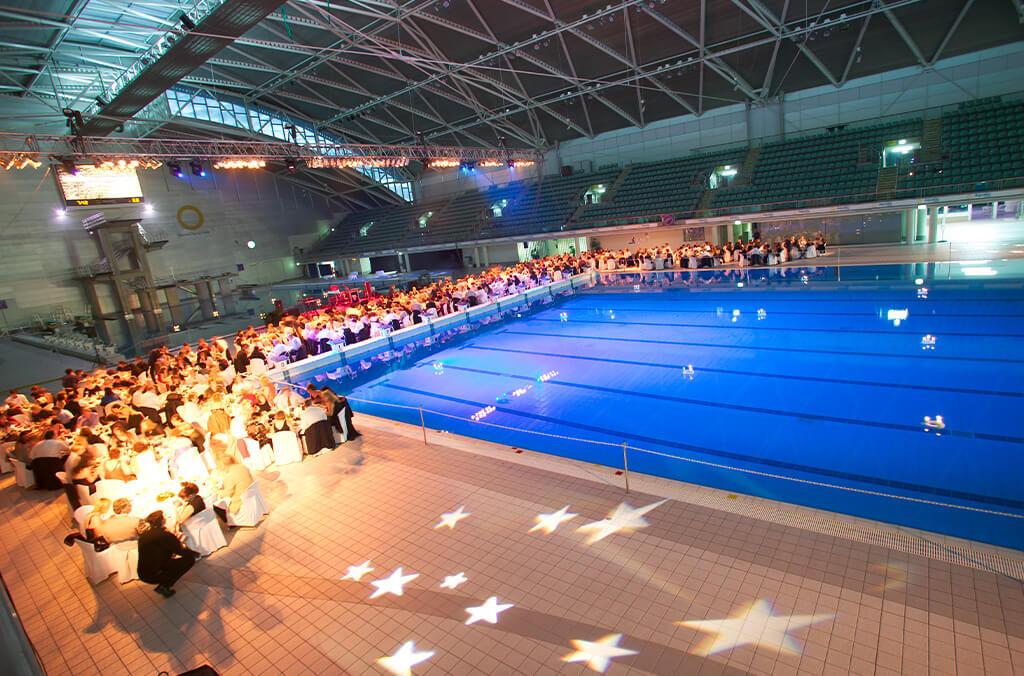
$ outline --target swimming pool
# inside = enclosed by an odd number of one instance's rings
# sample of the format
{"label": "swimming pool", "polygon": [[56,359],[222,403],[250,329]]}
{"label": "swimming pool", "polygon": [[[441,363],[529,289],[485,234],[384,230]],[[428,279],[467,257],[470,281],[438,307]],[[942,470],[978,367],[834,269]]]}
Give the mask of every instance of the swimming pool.
{"label": "swimming pool", "polygon": [[[434,344],[367,381],[327,380],[339,391],[349,390],[356,410],[419,425],[420,405],[428,427],[621,468],[626,443],[630,470],[1024,549],[1024,417],[1021,412],[1024,401],[1024,287],[925,279],[910,279],[875,285],[816,283],[822,276],[809,269],[780,280],[750,278],[709,286],[684,273],[606,276],[593,288],[455,337],[449,344]],[[846,278],[873,280],[872,273],[843,268]],[[942,415],[945,428],[927,427],[922,420]]]}

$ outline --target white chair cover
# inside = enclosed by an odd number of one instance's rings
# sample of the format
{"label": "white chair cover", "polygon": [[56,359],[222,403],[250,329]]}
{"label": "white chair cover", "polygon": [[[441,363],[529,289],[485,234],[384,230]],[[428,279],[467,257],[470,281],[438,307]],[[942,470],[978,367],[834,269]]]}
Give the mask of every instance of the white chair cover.
{"label": "white chair cover", "polygon": [[114,558],[117,566],[118,580],[121,584],[125,584],[131,581],[139,579],[137,571],[138,563],[138,546],[136,540],[129,540],[114,544],[106,551],[115,553],[110,555]]}
{"label": "white chair cover", "polygon": [[102,552],[96,552],[93,543],[76,539],[75,545],[82,554],[84,571],[87,578],[93,585],[98,584],[114,573],[119,572],[124,555],[116,547],[110,547]]}
{"label": "white chair cover", "polygon": [[92,505],[95,501],[95,496],[89,492],[89,488],[87,486],[79,485],[74,485],[74,489],[78,497],[79,503],[83,505]]}
{"label": "white chair cover", "polygon": [[83,537],[86,537],[86,529],[85,527],[89,517],[94,510],[94,505],[83,505],[75,510],[73,515],[74,519],[78,526],[78,530]]}
{"label": "white chair cover", "polygon": [[805,251],[806,258],[817,258],[817,252],[815,247],[813,244],[809,244]]}
{"label": "white chair cover", "polygon": [[181,525],[181,529],[184,535],[188,547],[204,556],[208,556],[218,549],[226,547],[227,543],[213,509],[208,508],[192,516]]}
{"label": "white chair cover", "polygon": [[15,480],[17,485],[23,488],[31,488],[35,486],[34,477],[33,473],[28,469],[25,463],[17,460],[11,460],[14,467]]}
{"label": "white chair cover", "polygon": [[176,480],[186,480],[200,482],[209,477],[209,470],[198,451],[193,445],[187,449],[179,450],[174,459],[173,465],[174,475]]}
{"label": "white chair cover", "polygon": [[248,372],[254,375],[265,375],[268,371],[266,363],[263,359],[256,358],[249,361]]}
{"label": "white chair cover", "polygon": [[282,465],[301,462],[303,458],[303,453],[295,433],[289,430],[283,430],[272,434],[271,439],[276,465]]}
{"label": "white chair cover", "polygon": [[266,468],[269,463],[267,462],[264,454],[260,447],[259,443],[255,440],[247,437],[241,440],[245,445],[248,454],[248,458],[243,458],[243,463],[252,471],[260,471]]}
{"label": "white chair cover", "polygon": [[102,498],[106,498],[112,501],[128,495],[124,480],[114,479],[104,479],[96,483],[96,492],[92,497],[96,500]]}
{"label": "white chair cover", "polygon": [[255,480],[245,491],[242,496],[242,503],[238,513],[234,514],[228,508],[227,515],[227,521],[230,526],[256,527],[269,510],[260,492],[258,484]]}

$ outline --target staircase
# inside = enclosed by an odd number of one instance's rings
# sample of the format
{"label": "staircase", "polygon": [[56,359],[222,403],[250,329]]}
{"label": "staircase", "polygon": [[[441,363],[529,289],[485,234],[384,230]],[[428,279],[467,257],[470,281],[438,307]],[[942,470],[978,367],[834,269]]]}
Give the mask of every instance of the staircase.
{"label": "staircase", "polygon": [[732,183],[733,186],[743,186],[750,185],[755,167],[761,151],[761,146],[756,146],[749,149],[739,172]]}
{"label": "staircase", "polygon": [[703,216],[706,210],[710,209],[716,192],[716,190],[706,189],[702,194],[696,208],[698,217]]}
{"label": "staircase", "polygon": [[[627,164],[608,188],[602,197],[601,204],[612,202],[634,166],[633,164]],[[564,231],[572,224],[576,223],[583,215],[588,206],[593,206],[581,202],[569,216],[560,229]]]}
{"label": "staircase", "polygon": [[619,174],[605,193],[602,199],[602,203],[614,201],[616,195],[619,190],[631,172],[635,165],[633,164],[627,164],[623,170]]}
{"label": "staircase", "polygon": [[894,195],[896,187],[898,172],[898,167],[887,167],[879,170],[876,186],[876,195],[880,198],[890,198]]}
{"label": "staircase", "polygon": [[923,162],[928,163],[941,161],[942,157],[942,149],[941,145],[942,131],[942,117],[935,117],[924,121],[923,127],[922,148],[922,158]]}

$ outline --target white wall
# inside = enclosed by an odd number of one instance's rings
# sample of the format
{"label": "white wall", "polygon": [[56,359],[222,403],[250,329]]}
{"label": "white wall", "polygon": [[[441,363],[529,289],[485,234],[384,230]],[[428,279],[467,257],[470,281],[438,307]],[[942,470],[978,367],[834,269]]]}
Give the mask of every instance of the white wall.
{"label": "white wall", "polygon": [[[1024,46],[1022,42],[940,61],[929,72],[915,66],[850,81],[840,89],[828,85],[785,95],[785,99],[750,109],[749,132],[745,105],[739,104],[709,111],[699,118],[689,115],[653,122],[643,129],[629,128],[606,133],[592,139],[578,139],[562,144],[559,153],[562,163],[576,168],[668,159],[720,145],[744,145],[754,138],[779,138],[781,122],[786,136],[843,123],[849,123],[908,113],[934,107],[954,104],[975,98],[1024,92]],[[544,174],[558,172],[556,152],[546,154]]]}
{"label": "white wall", "polygon": [[[302,275],[292,257],[292,246],[308,246],[320,232],[326,232],[339,215],[326,199],[262,171],[210,172],[209,177],[176,179],[163,169],[139,172],[147,207],[114,207],[103,210],[109,219],[138,217],[149,232],[165,231],[170,240],[164,248],[149,255],[155,278],[178,278],[234,272],[238,263],[245,266],[238,283],[268,283]],[[61,216],[61,202],[52,174],[43,169],[0,172],[0,242],[3,252],[0,268],[0,298],[8,301],[7,319],[10,327],[24,325],[37,313],[46,315],[63,306],[77,316],[88,311],[80,283],[72,278],[71,266],[93,263],[100,257],[96,246],[81,226],[81,219],[103,209],[74,209]],[[191,204],[204,214],[205,224],[196,234],[180,228],[176,217],[180,207]],[[257,243],[255,249],[247,249],[249,239]]]}

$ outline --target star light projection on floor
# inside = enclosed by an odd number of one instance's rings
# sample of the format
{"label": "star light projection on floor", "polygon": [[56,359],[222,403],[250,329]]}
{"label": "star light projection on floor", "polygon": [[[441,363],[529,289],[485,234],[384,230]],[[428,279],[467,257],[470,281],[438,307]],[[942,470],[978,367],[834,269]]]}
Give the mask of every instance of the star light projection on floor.
{"label": "star light projection on floor", "polygon": [[412,672],[410,668],[427,660],[435,654],[433,651],[422,651],[416,652],[414,641],[409,641],[401,646],[401,648],[393,655],[379,658],[377,662],[385,669],[396,676],[411,676]]}
{"label": "star light projection on floor", "polygon": [[[674,624],[711,635],[690,652],[705,657],[748,645],[770,648],[783,653],[799,654],[802,646],[788,633],[835,618],[833,614],[811,615],[773,615],[770,601],[763,599],[753,602],[726,619],[681,621]],[[632,533],[650,525],[644,516],[669,501],[661,500],[642,507],[634,507],[625,502],[620,503],[606,518],[582,525],[575,531],[586,535],[585,544],[590,545],[618,533]],[[615,659],[639,654],[637,650],[619,646],[624,634],[610,633],[596,640],[571,639],[574,650],[561,659],[568,663],[581,663],[593,671],[603,673]],[[413,667],[430,659],[436,653],[431,650],[417,651],[414,641],[407,641],[392,655],[379,658],[377,662],[384,669],[397,676],[411,676]],[[511,603],[499,603],[498,596],[490,596],[481,605],[464,608],[469,616],[464,625],[473,625],[479,622],[497,625],[501,613],[515,606]],[[416,573],[405,574],[403,567],[398,567],[389,576],[369,582],[376,589],[368,598],[373,599],[389,594],[402,596],[406,584],[420,576]],[[556,511],[538,514],[528,532],[555,533],[562,524],[580,515],[569,511],[569,504]],[[463,505],[452,512],[444,513],[434,528],[453,530],[460,521],[470,516]],[[340,580],[357,582],[374,570],[368,560],[360,564],[350,565]],[[439,588],[454,590],[468,581],[465,572],[444,576]]]}
{"label": "star light projection on floor", "polygon": [[470,616],[464,624],[470,625],[482,620],[492,624],[496,624],[498,620],[498,614],[513,607],[513,604],[498,604],[498,600],[496,596],[491,596],[480,606],[466,608],[466,611]]}
{"label": "star light projection on floor", "polygon": [[388,577],[370,583],[377,589],[371,594],[370,599],[377,598],[386,594],[391,594],[402,597],[404,585],[416,578],[420,576],[416,573],[407,575],[403,575],[403,568],[399,567]]}
{"label": "star light projection on floor", "polygon": [[640,508],[634,508],[626,502],[621,503],[607,518],[581,526],[576,531],[590,534],[586,544],[593,544],[613,534],[620,532],[631,533],[638,529],[646,527],[650,524],[643,516],[668,501],[662,500]]}
{"label": "star light projection on floor", "polygon": [[339,579],[343,580],[351,580],[359,582],[363,576],[374,570],[370,565],[370,561],[366,560],[362,564],[349,566],[344,576]]}
{"label": "star light projection on floor", "polygon": [[446,576],[444,580],[440,585],[440,588],[447,589],[455,589],[460,585],[467,581],[467,579],[463,571],[454,575]]}
{"label": "star light projection on floor", "polygon": [[578,514],[568,512],[569,507],[568,505],[555,512],[547,514],[541,514],[535,517],[536,524],[531,528],[529,532],[533,532],[541,530],[547,534],[553,533],[561,523],[575,518]]}
{"label": "star light projection on floor", "polygon": [[771,603],[762,598],[739,610],[729,618],[720,620],[680,621],[675,624],[714,635],[700,644],[693,652],[702,656],[708,656],[745,645],[753,645],[769,648],[786,654],[801,654],[801,646],[793,637],[789,636],[789,632],[834,618],[835,614],[809,615],[773,615]]}
{"label": "star light projection on floor", "polygon": [[576,650],[562,658],[564,662],[583,662],[592,670],[603,673],[613,658],[639,654],[636,651],[618,647],[623,634],[609,634],[595,641],[571,640],[572,644]]}
{"label": "star light projection on floor", "polygon": [[455,511],[442,514],[440,522],[434,526],[435,529],[439,529],[446,526],[450,529],[454,529],[456,525],[459,521],[468,517],[472,514],[464,511],[465,507],[460,505]]}

